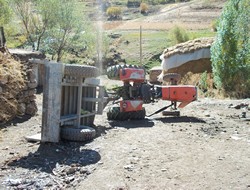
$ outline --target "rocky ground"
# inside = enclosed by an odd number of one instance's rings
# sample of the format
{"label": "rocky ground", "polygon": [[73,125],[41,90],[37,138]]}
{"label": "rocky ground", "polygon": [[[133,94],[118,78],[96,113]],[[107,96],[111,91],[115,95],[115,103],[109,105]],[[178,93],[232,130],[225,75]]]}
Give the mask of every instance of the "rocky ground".
{"label": "rocky ground", "polygon": [[[130,121],[116,122],[108,121],[105,113],[96,117],[95,124],[97,135],[93,141],[80,143],[63,141],[57,144],[46,143],[44,144],[27,142],[23,136],[35,134],[41,132],[42,94],[38,94],[37,99],[39,110],[37,116],[23,120],[17,120],[0,129],[0,152],[1,156],[0,167],[0,189],[111,189],[220,189],[250,189],[250,154],[249,150],[250,142],[250,124],[249,99],[239,100],[223,100],[203,98],[190,104],[182,110],[180,117],[166,117],[159,114],[141,121]],[[166,101],[160,101],[156,103],[145,105],[148,114],[170,103]]]}

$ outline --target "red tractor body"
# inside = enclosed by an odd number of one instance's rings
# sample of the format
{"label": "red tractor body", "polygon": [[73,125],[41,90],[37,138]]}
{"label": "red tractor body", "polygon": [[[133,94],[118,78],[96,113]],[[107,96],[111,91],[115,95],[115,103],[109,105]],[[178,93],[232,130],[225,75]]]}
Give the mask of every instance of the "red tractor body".
{"label": "red tractor body", "polygon": [[120,111],[123,112],[127,112],[138,111],[143,109],[143,101],[141,100],[121,100],[120,103]]}
{"label": "red tractor body", "polygon": [[[116,118],[124,120],[134,118],[133,115],[139,114],[140,118],[144,114],[143,119],[145,116],[145,110],[143,107],[143,103],[149,103],[153,102],[157,99],[159,99],[171,101],[171,105],[165,107],[161,109],[156,112],[157,113],[166,109],[171,106],[173,110],[177,110],[177,102],[181,102],[178,107],[182,108],[189,104],[197,99],[197,89],[195,86],[187,85],[177,85],[177,81],[175,79],[173,74],[167,77],[171,83],[170,85],[154,85],[147,83],[145,77],[145,73],[144,69],[140,68],[133,68],[126,67],[128,68],[120,68],[118,72],[119,79],[123,82],[123,86],[119,88],[117,94],[119,101],[119,113],[110,112],[110,118],[108,119],[116,119]],[[117,112],[117,106],[116,109]]]}

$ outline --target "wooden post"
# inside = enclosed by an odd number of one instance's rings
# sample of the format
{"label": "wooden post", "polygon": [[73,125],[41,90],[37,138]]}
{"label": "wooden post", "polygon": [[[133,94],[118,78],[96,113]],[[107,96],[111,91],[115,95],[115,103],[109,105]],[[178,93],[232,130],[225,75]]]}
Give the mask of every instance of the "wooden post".
{"label": "wooden post", "polygon": [[6,41],[6,39],[4,33],[4,29],[1,25],[0,28],[0,48],[1,48],[5,47]]}
{"label": "wooden post", "polygon": [[82,101],[82,94],[83,90],[81,89],[83,89],[82,84],[82,80],[83,80],[82,78],[78,78],[78,90],[77,105],[78,103],[77,112],[77,128],[80,128],[81,122],[81,117]]}
{"label": "wooden post", "polygon": [[63,63],[47,62],[45,64],[45,81],[43,89],[43,99],[42,130],[41,141],[44,142],[59,142],[60,138],[60,121],[61,99],[61,86],[63,74],[62,72],[63,70]]}
{"label": "wooden post", "polygon": [[140,26],[140,66],[142,66],[142,26]]}

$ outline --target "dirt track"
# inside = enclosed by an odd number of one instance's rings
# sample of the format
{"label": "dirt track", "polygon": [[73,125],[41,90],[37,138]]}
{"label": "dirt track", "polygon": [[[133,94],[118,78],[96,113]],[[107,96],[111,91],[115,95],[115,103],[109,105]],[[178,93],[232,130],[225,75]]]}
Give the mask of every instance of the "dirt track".
{"label": "dirt track", "polygon": [[[49,144],[29,143],[24,140],[24,135],[31,135],[40,132],[41,118],[41,109],[39,109],[38,115],[22,123],[18,123],[1,130],[0,152],[2,157],[0,164],[1,171],[0,178],[0,189],[103,189],[188,189],[250,189],[250,156],[249,149],[250,143],[249,106],[250,100],[227,100],[201,99],[192,103],[181,111],[181,117],[164,117],[159,114],[142,121],[111,122],[107,120],[106,115],[96,116],[95,127],[99,135],[91,142],[85,143],[63,142],[56,144]],[[158,103],[145,105],[148,114],[170,103],[159,101]],[[242,112],[246,112],[248,119],[241,118]],[[39,107],[41,108],[41,95],[38,95]]]}
{"label": "dirt track", "polygon": [[137,19],[125,21],[107,22],[104,25],[104,29],[108,30],[112,29],[117,30],[138,30],[141,25],[144,30],[168,30],[172,28],[176,25],[180,26],[188,30],[194,30],[211,29],[211,24],[220,16],[222,8],[224,4],[224,0],[218,1],[211,1],[207,4],[199,0],[194,1],[181,3],[182,4],[171,4],[166,7],[156,14],[150,14],[147,16]]}

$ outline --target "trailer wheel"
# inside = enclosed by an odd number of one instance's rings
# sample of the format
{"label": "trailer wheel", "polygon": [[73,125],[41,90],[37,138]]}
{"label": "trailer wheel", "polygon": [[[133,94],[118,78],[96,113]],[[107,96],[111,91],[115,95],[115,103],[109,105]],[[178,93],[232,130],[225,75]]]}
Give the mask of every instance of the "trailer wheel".
{"label": "trailer wheel", "polygon": [[107,75],[109,79],[115,80],[119,80],[120,78],[120,69],[129,68],[141,68],[136,65],[113,65],[115,66],[108,67],[107,70]]}
{"label": "trailer wheel", "polygon": [[100,75],[99,70],[99,69],[93,66],[81,65],[66,64],[64,70],[64,74],[66,75],[78,77],[87,78],[96,77]]}
{"label": "trailer wheel", "polygon": [[132,120],[141,120],[145,118],[146,113],[144,107],[143,110],[136,111],[130,112],[120,112],[120,107],[112,107],[108,110],[107,114],[108,120],[117,120],[122,121],[131,119]]}
{"label": "trailer wheel", "polygon": [[87,141],[91,140],[95,137],[96,133],[95,129],[92,128],[87,126],[82,126],[79,128],[77,128],[73,126],[62,126],[61,129],[61,138],[66,140],[75,141]]}
{"label": "trailer wheel", "polygon": [[169,82],[173,85],[175,85],[180,81],[181,77],[181,75],[176,73],[168,73],[163,76],[163,81],[168,82]]}

